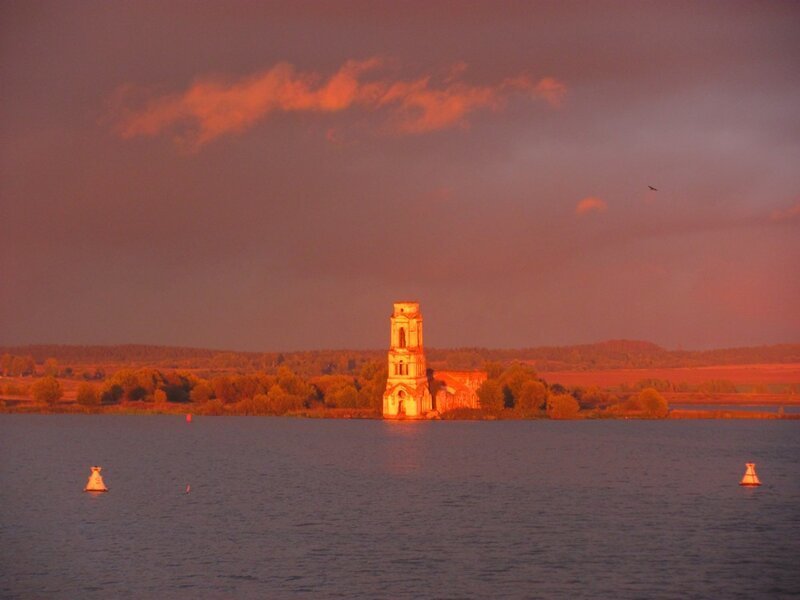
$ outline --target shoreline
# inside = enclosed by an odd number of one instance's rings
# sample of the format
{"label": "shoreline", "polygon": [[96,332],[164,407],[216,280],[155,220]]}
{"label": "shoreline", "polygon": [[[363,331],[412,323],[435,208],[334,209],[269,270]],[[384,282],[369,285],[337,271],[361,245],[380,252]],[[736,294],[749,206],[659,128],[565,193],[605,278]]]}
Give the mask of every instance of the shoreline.
{"label": "shoreline", "polygon": [[385,419],[375,411],[367,409],[307,409],[281,414],[244,414],[234,409],[210,412],[204,411],[202,406],[175,405],[159,406],[147,406],[130,404],[93,407],[67,403],[57,406],[42,405],[20,400],[18,404],[10,406],[6,403],[0,407],[0,414],[29,414],[49,415],[58,414],[81,415],[127,415],[132,416],[165,415],[183,416],[189,414],[195,417],[235,416],[244,417],[274,417],[320,419],[350,419],[383,420],[394,422],[451,421],[525,421],[548,420],[707,420],[711,419],[726,420],[800,420],[800,412],[738,410],[729,408],[699,409],[676,408],[670,410],[666,417],[654,417],[631,412],[624,413],[593,409],[583,411],[572,419],[553,419],[543,414],[519,414],[512,411],[493,413],[484,413],[477,409],[469,414],[449,415],[445,413],[441,415],[437,414],[418,419]]}

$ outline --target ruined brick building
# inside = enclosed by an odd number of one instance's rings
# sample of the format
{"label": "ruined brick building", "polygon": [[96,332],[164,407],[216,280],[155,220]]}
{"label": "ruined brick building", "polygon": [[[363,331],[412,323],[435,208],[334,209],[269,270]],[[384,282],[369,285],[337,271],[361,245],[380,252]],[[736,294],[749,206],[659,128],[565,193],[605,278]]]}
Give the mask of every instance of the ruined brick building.
{"label": "ruined brick building", "polygon": [[478,408],[477,390],[486,378],[486,373],[474,371],[434,371],[427,368],[424,352],[423,333],[423,321],[418,301],[395,302],[390,322],[390,347],[388,355],[388,376],[386,389],[383,398],[383,418],[426,418],[457,408]]}

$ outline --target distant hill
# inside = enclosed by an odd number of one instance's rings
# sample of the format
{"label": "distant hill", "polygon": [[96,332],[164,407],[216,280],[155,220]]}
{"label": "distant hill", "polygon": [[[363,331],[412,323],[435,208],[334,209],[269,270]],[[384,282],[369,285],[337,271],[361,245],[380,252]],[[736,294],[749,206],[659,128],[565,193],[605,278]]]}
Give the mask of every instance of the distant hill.
{"label": "distant hill", "polygon": [[767,363],[789,363],[800,362],[800,344],[787,344],[707,350],[703,351],[667,350],[651,342],[631,340],[611,340],[597,343],[581,345],[519,349],[487,349],[481,348],[450,350],[432,350],[428,352],[429,361],[450,363],[455,359],[471,359],[473,363],[479,359],[503,362],[522,361],[532,364],[540,371],[569,370],[592,370],[622,368],[681,367]]}
{"label": "distant hill", "polygon": [[[54,358],[59,361],[65,362],[88,363],[100,362],[109,363],[155,363],[211,360],[215,356],[224,352],[220,350],[179,347],[132,344],[112,345],[46,345],[0,346],[0,354],[25,355],[32,355],[38,364],[49,358]],[[247,356],[256,353],[236,352],[237,355]]]}
{"label": "distant hill", "polygon": [[[426,352],[430,367],[442,369],[480,369],[488,361],[507,363],[523,360],[542,372],[558,370],[592,370],[622,368],[681,367],[767,363],[800,363],[800,344],[784,344],[696,351],[668,350],[650,342],[631,340],[610,340],[592,344],[515,349],[462,348],[448,349],[430,348]],[[243,352],[208,349],[126,344],[108,346],[46,345],[10,346],[0,347],[0,355],[31,356],[40,365],[48,358],[55,358],[62,366],[149,366],[167,368],[213,370],[221,369],[273,371],[283,365],[302,375],[317,375],[323,373],[355,373],[364,363],[385,360],[386,350],[322,350],[276,353]]]}

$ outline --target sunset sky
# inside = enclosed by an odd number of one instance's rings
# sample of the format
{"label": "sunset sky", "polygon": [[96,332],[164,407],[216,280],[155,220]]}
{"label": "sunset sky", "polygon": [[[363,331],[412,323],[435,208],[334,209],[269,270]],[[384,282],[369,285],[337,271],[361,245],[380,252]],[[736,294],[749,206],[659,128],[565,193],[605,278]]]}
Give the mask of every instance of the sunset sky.
{"label": "sunset sky", "polygon": [[250,350],[386,347],[392,300],[417,299],[422,303],[428,346],[520,347],[585,343],[615,338],[641,339],[687,349],[800,341],[800,2],[416,2],[160,2],[2,2],[0,13],[0,343],[140,343]]}

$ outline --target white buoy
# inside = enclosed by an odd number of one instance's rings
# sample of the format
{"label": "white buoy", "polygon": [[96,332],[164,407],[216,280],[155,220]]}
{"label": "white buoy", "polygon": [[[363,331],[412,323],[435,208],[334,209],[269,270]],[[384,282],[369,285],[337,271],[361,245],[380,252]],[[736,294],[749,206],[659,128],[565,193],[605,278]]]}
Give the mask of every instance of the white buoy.
{"label": "white buoy", "polygon": [[91,466],[91,473],[84,491],[89,492],[107,492],[108,490],[99,472],[103,469],[99,466]]}
{"label": "white buoy", "polygon": [[755,463],[746,463],[746,471],[740,483],[741,486],[760,486],[761,483],[755,471]]}

